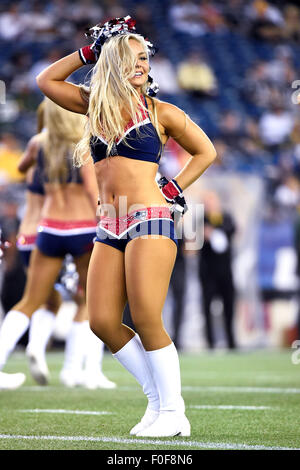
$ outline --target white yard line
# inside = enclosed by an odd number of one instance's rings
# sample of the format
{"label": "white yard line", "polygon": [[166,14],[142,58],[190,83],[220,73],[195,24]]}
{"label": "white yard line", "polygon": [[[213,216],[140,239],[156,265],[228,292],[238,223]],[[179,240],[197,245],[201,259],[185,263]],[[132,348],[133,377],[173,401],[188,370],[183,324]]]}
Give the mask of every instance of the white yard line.
{"label": "white yard line", "polygon": [[232,405],[190,405],[189,408],[198,409],[210,409],[231,410],[263,410],[272,409],[275,407],[263,406],[252,406]]}
{"label": "white yard line", "polygon": [[282,394],[300,394],[300,388],[294,388],[272,387],[246,387],[224,386],[203,386],[205,387],[197,386],[183,386],[182,389],[183,391],[196,392],[217,392],[250,393],[272,393],[277,394],[275,393]]}
{"label": "white yard line", "polygon": [[[182,391],[193,392],[212,392],[221,393],[225,392],[236,393],[260,393],[283,394],[300,394],[300,388],[269,387],[255,387],[243,386],[239,387],[231,386],[182,386]],[[29,392],[33,392],[46,391],[44,392],[62,391],[62,387],[52,386],[23,386],[14,391],[14,393],[27,391]],[[135,391],[142,390],[137,386],[119,386],[115,389],[109,390],[109,392],[130,391]],[[81,392],[86,389],[78,387],[70,388],[69,387],[68,392]]]}
{"label": "white yard line", "polygon": [[171,440],[137,439],[130,439],[106,437],[72,436],[58,436],[46,435],[42,436],[26,435],[18,435],[0,434],[0,439],[23,440],[39,440],[43,441],[47,440],[52,441],[97,442],[123,444],[133,444],[136,450],[136,445],[145,445],[168,446],[179,447],[183,450],[186,448],[194,448],[238,450],[300,450],[300,448],[283,447],[258,445],[253,445],[233,443],[211,442],[204,442],[184,440]]}
{"label": "white yard line", "polygon": [[[253,387],[243,386],[239,387],[233,386],[182,386],[182,391],[191,392],[212,392],[221,393],[225,392],[236,393],[255,393],[288,394],[300,394],[300,388],[295,388],[273,387]],[[128,391],[133,390],[137,390],[139,387],[127,386],[121,386],[116,390],[124,390]]]}
{"label": "white yard line", "polygon": [[109,415],[113,414],[112,412],[102,411],[92,411],[74,410],[54,409],[26,409],[22,410],[18,410],[19,412],[28,413],[42,413],[67,414],[88,415]]}

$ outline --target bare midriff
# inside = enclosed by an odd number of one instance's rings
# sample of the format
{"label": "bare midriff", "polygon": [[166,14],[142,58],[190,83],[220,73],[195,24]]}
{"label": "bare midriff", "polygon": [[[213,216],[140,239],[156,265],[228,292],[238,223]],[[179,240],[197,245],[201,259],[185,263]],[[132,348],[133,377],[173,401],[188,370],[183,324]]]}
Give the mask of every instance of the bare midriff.
{"label": "bare midriff", "polygon": [[26,235],[32,235],[36,233],[38,225],[40,220],[42,207],[44,202],[44,196],[34,193],[28,191],[26,194],[26,206],[25,213],[22,219],[19,229],[19,233]]}
{"label": "bare midriff", "polygon": [[95,170],[98,184],[100,201],[101,201],[100,215],[113,216],[114,212],[116,217],[120,217],[135,210],[138,210],[143,207],[168,206],[155,180],[158,168],[157,163],[136,160],[120,156],[112,156],[95,163]]}
{"label": "bare midriff", "polygon": [[[60,184],[47,183],[44,185],[45,189],[45,201],[42,213],[42,218],[47,218],[51,219],[68,221],[91,220],[96,218],[96,215],[92,208],[85,190],[82,184],[72,183],[64,184],[66,185]],[[97,197],[95,194],[95,201]]]}

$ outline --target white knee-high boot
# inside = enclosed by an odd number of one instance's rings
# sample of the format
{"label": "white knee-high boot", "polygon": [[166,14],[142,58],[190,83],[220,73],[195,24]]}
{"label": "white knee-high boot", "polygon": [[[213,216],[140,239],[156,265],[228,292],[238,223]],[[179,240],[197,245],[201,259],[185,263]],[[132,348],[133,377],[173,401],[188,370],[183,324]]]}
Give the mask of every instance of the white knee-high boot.
{"label": "white knee-high boot", "polygon": [[26,376],[22,373],[18,373],[10,374],[0,371],[0,390],[14,390],[20,387],[24,382],[26,378]]}
{"label": "white knee-high boot", "polygon": [[160,404],[159,399],[159,395],[147,360],[145,351],[138,335],[135,335],[128,343],[116,353],[113,355],[135,378],[142,387],[144,393],[148,399],[148,405],[145,414],[141,420],[130,432],[131,435],[136,434],[141,430],[153,423],[159,414],[159,408]]}
{"label": "white knee-high boot", "polygon": [[87,389],[95,389],[99,388],[110,389],[116,388],[116,384],[108,379],[104,374],[102,370],[102,365],[104,353],[104,343],[94,334],[90,328],[88,320],[85,323],[86,334],[85,339],[85,347],[84,345],[85,353],[84,377],[83,384]]}
{"label": "white knee-high boot", "polygon": [[41,385],[46,385],[48,382],[49,372],[46,360],[46,350],[48,342],[54,330],[56,317],[52,311],[44,308],[40,308],[32,316],[29,329],[29,341],[26,350],[26,354],[29,360],[29,368],[34,379]]}
{"label": "white knee-high boot", "polygon": [[148,436],[157,437],[181,435],[186,436],[190,436],[190,425],[185,415],[185,408],[183,399],[181,395],[181,384],[179,359],[175,346],[172,342],[169,346],[153,351],[145,351],[151,366],[152,372],[160,398],[160,409],[159,416],[152,425],[137,433],[137,436]]}
{"label": "white knee-high boot", "polygon": [[48,342],[53,332],[55,325],[56,318],[55,314],[51,311],[45,308],[39,308],[33,315],[31,319],[29,330],[29,339],[28,344],[26,350],[27,353],[32,351],[38,354],[45,355],[46,350]]}
{"label": "white knee-high boot", "polygon": [[9,356],[16,346],[19,340],[27,330],[29,325],[30,319],[24,313],[15,310],[11,310],[5,316],[1,326],[0,333],[0,371],[6,363]]}
{"label": "white knee-high boot", "polygon": [[65,386],[70,387],[74,387],[78,385],[82,385],[83,375],[83,364],[85,352],[84,350],[85,344],[85,339],[86,333],[85,326],[85,322],[79,322],[73,321],[65,343],[65,350],[63,367],[60,373],[60,380]]}

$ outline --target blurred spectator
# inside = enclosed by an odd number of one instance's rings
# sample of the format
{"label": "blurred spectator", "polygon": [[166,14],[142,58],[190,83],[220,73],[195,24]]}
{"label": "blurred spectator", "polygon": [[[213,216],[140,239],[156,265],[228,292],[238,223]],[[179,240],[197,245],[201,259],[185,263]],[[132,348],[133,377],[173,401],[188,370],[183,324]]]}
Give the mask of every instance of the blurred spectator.
{"label": "blurred spectator", "polygon": [[271,163],[272,157],[265,147],[260,137],[259,126],[257,122],[254,119],[248,118],[245,123],[246,136],[241,138],[240,145],[243,150],[243,153],[248,159],[249,164],[251,159],[251,165],[258,167]]}
{"label": "blurred spectator", "polygon": [[292,41],[298,43],[299,43],[300,39],[300,12],[299,7],[295,5],[290,4],[285,6],[283,11],[284,19],[283,34],[283,38],[288,41]]}
{"label": "blurred spectator", "polygon": [[227,145],[234,147],[239,147],[239,139],[245,135],[245,129],[244,124],[242,120],[242,116],[238,112],[233,110],[229,110],[221,115],[220,118],[219,128],[220,130],[219,135]]}
{"label": "blurred spectator", "polygon": [[245,3],[244,0],[229,0],[222,5],[222,10],[223,16],[229,29],[232,30],[232,29],[236,31],[243,32],[245,24],[244,7]]}
{"label": "blurred spectator", "polygon": [[69,10],[70,18],[75,24],[77,27],[84,24],[88,26],[93,26],[104,21],[104,12],[101,6],[100,2],[95,2],[92,0],[77,0],[70,5],[71,7]]}
{"label": "blurred spectator", "polygon": [[225,167],[238,170],[245,169],[249,171],[257,169],[267,163],[270,163],[270,155],[265,150],[259,135],[259,128],[256,122],[249,118],[245,119],[237,111],[228,111],[221,116],[219,127],[220,131],[217,140],[217,144],[220,148],[221,154],[220,159]]}
{"label": "blurred spectator", "polygon": [[105,20],[118,17],[123,17],[127,15],[128,13],[128,9],[124,8],[123,4],[118,0],[108,0],[106,4],[106,13],[107,17]]}
{"label": "blurred spectator", "polygon": [[207,29],[205,24],[202,19],[201,10],[198,4],[190,0],[178,0],[169,8],[169,18],[171,26],[174,30],[183,33],[188,34],[195,37],[201,36],[206,33]]}
{"label": "blurred spectator", "polygon": [[0,38],[6,41],[11,41],[17,39],[19,39],[28,26],[26,16],[22,13],[20,11],[19,7],[17,3],[11,3],[8,10],[0,15]]}
{"label": "blurred spectator", "polygon": [[18,141],[12,134],[8,133],[3,133],[0,139],[0,183],[5,184],[12,183],[24,180],[24,175],[18,171],[17,167],[22,154],[22,150]]}
{"label": "blurred spectator", "polygon": [[[14,84],[16,87],[14,91],[15,104],[18,108],[18,117],[22,122],[22,129],[26,132],[21,132],[20,137],[25,138],[30,133],[32,122],[32,116],[28,116],[30,112],[35,112],[37,107],[41,100],[41,95],[36,91],[30,89],[26,80],[19,80],[18,83]],[[19,127],[16,128],[18,133],[20,131]],[[26,114],[27,116],[26,122],[24,122]]]}
{"label": "blurred spectator", "polygon": [[180,336],[180,330],[182,323],[184,311],[184,297],[186,285],[185,284],[186,279],[185,272],[185,262],[184,247],[185,243],[183,239],[179,237],[178,242],[178,246],[177,255],[173,271],[171,277],[170,281],[170,285],[173,296],[173,310],[172,314],[173,328],[173,332],[172,339],[177,349],[181,349]]}
{"label": "blurred spectator", "polygon": [[[53,0],[47,4],[46,9],[44,14],[51,15],[53,19],[55,30],[55,38],[52,40],[59,41],[66,41],[74,38],[77,30],[79,29],[83,30],[90,25],[83,21],[82,28],[80,21],[78,26],[75,21],[72,20],[72,4],[67,0]],[[69,49],[73,50],[76,48],[72,47]]]}
{"label": "blurred spectator", "polygon": [[193,51],[186,57],[186,59],[179,64],[177,77],[179,85],[182,89],[199,97],[212,97],[216,96],[218,89],[217,80],[213,70],[207,63],[199,52]]}
{"label": "blurred spectator", "polygon": [[151,61],[151,69],[150,74],[153,78],[159,85],[160,92],[164,94],[177,94],[179,91],[179,87],[177,81],[176,75],[176,71],[171,62],[166,56],[159,52],[157,55],[155,55]]}
{"label": "blurred spectator", "polygon": [[300,187],[299,180],[292,174],[288,174],[282,181],[275,191],[274,197],[274,201],[284,209],[286,210],[290,209],[293,210],[299,205],[300,201]]}
{"label": "blurred spectator", "polygon": [[224,324],[228,349],[234,349],[236,345],[233,328],[234,311],[235,291],[232,272],[232,238],[235,232],[235,224],[231,215],[222,209],[220,200],[217,194],[209,190],[204,196],[204,205],[205,209],[204,222],[204,244],[200,251],[199,264],[199,273],[202,289],[202,310],[205,317],[205,329],[207,344],[210,349],[214,348],[215,342],[213,327],[211,306],[213,301],[217,298],[221,299],[223,307]]}
{"label": "blurred spectator", "polygon": [[281,45],[274,48],[274,59],[266,63],[265,69],[267,78],[272,82],[276,84],[281,87],[288,87],[290,92],[291,82],[296,79],[296,71],[293,63],[292,56],[292,51],[290,47]]}
{"label": "blurred spectator", "polygon": [[17,82],[19,79],[22,80],[23,75],[28,73],[28,71],[32,65],[32,57],[30,53],[24,49],[14,52],[11,56],[10,61],[5,62],[1,70],[1,74],[3,78],[6,82],[8,89],[14,91],[14,87],[11,82]]}
{"label": "blurred spectator", "polygon": [[225,31],[227,29],[224,18],[222,14],[222,10],[211,0],[202,0],[200,4],[200,13],[202,20],[207,27],[208,32],[212,32],[216,33]]}
{"label": "blurred spectator", "polygon": [[36,107],[39,103],[40,99],[40,93],[34,95],[29,85],[28,72],[32,66],[32,57],[26,50],[21,50],[12,55],[12,60],[6,64],[2,71],[5,75],[5,80],[8,86],[7,93],[13,95],[19,108],[19,112],[32,110],[35,111]]}
{"label": "blurred spectator", "polygon": [[51,0],[51,2],[46,2],[45,7],[46,11],[45,12],[46,14],[50,13],[50,15],[58,21],[62,19],[69,20],[70,20],[70,15],[71,11],[74,6],[74,2],[72,2],[72,6],[68,0]]}
{"label": "blurred spectator", "polygon": [[24,13],[24,17],[26,22],[26,39],[34,41],[36,40],[41,41],[47,41],[55,39],[56,29],[54,23],[54,17],[48,12],[46,15],[45,8],[45,4],[38,0],[33,3],[29,12]]}
{"label": "blurred spectator", "polygon": [[157,31],[153,22],[153,15],[151,10],[148,4],[144,2],[138,2],[135,7],[134,18],[136,22],[137,31],[144,36],[151,38],[151,42],[155,43],[157,40]]}
{"label": "blurred spectator", "polygon": [[245,77],[246,77],[242,84],[241,92],[243,97],[249,102],[259,107],[264,108],[269,106],[271,102],[272,91],[272,87],[267,70],[268,62],[259,60],[254,63],[246,72]]}
{"label": "blurred spectator", "polygon": [[260,137],[259,128],[259,126],[256,120],[252,118],[248,117],[245,121],[245,124],[246,134],[251,140],[258,148],[263,149],[263,145],[262,141]]}
{"label": "blurred spectator", "polygon": [[19,206],[19,202],[14,196],[10,190],[6,192],[4,187],[0,187],[1,206],[0,217],[0,226],[2,233],[2,240],[8,241],[11,246],[4,251],[3,268],[4,268],[3,279],[1,291],[1,303],[6,314],[18,300],[19,301],[23,293],[26,278],[19,252],[16,247],[16,240],[19,224],[19,220],[17,214]]}
{"label": "blurred spectator", "polygon": [[277,151],[282,144],[286,143],[292,131],[294,123],[294,119],[291,113],[286,111],[282,104],[279,102],[274,102],[270,110],[265,112],[262,116],[259,122],[260,134],[263,144],[267,146],[271,151]]}
{"label": "blurred spectator", "polygon": [[39,73],[50,65],[54,62],[60,59],[64,55],[64,51],[56,47],[49,50],[44,58],[34,63],[28,72],[27,78],[27,82],[28,88],[34,91],[39,91],[39,89],[36,82],[36,78]]}
{"label": "blurred spectator", "polygon": [[214,168],[211,169],[211,171],[219,169],[222,170],[230,169],[234,169],[237,163],[241,157],[240,153],[234,148],[229,147],[220,137],[213,140],[213,144],[216,150],[217,155],[216,159],[214,163]]}
{"label": "blurred spectator", "polygon": [[[292,299],[297,291],[296,264],[296,254],[294,250],[294,222],[285,210],[281,210],[275,202],[271,200],[269,205],[264,205],[264,212],[263,217],[260,221],[257,236],[257,271],[258,285],[260,289],[260,295],[262,299],[262,317],[265,333],[271,328],[274,323],[274,316],[272,319],[272,307],[277,299]],[[278,314],[284,320],[285,316],[290,317],[286,303]],[[281,339],[281,347],[283,342]]]}
{"label": "blurred spectator", "polygon": [[282,36],[282,29],[284,24],[284,20],[282,15],[279,9],[265,0],[253,0],[251,5],[247,6],[245,11],[247,19],[250,21],[250,33],[254,38],[258,39],[276,41],[280,40]]}

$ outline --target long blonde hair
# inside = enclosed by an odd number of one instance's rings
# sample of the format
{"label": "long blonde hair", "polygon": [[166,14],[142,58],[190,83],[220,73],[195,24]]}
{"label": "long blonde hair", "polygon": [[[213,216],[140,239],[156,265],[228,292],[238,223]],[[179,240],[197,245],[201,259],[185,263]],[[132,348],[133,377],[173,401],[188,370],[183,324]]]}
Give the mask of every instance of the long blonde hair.
{"label": "long blonde hair", "polygon": [[[104,137],[108,144],[107,155],[109,155],[112,148],[117,137],[121,136],[124,131],[124,119],[122,116],[122,110],[124,107],[135,125],[142,120],[142,112],[147,110],[142,102],[138,91],[130,84],[129,80],[135,73],[136,58],[129,44],[130,39],[137,40],[143,47],[148,57],[147,47],[144,39],[141,35],[135,34],[127,34],[113,37],[106,42],[103,47],[99,58],[92,72],[89,94],[88,115],[89,119],[86,125],[84,135],[82,139],[76,147],[74,155],[74,162],[76,166],[80,166],[85,163],[84,156],[88,154],[91,137]],[[152,117],[158,135],[160,136],[155,103],[152,98],[153,107],[153,114],[149,109],[148,111]],[[147,82],[142,88],[142,94],[146,96]],[[124,143],[129,145],[124,138]]]}
{"label": "long blonde hair", "polygon": [[44,114],[45,102],[45,98],[39,105],[37,109],[37,132],[38,134],[41,133],[44,127]]}
{"label": "long blonde hair", "polygon": [[68,158],[72,157],[76,146],[82,137],[84,132],[84,128],[87,118],[82,115],[68,111],[59,106],[49,99],[45,97],[43,110],[43,114],[45,130],[41,135],[41,143],[45,158],[45,168],[47,176],[50,182],[61,182],[66,181],[68,173]]}

